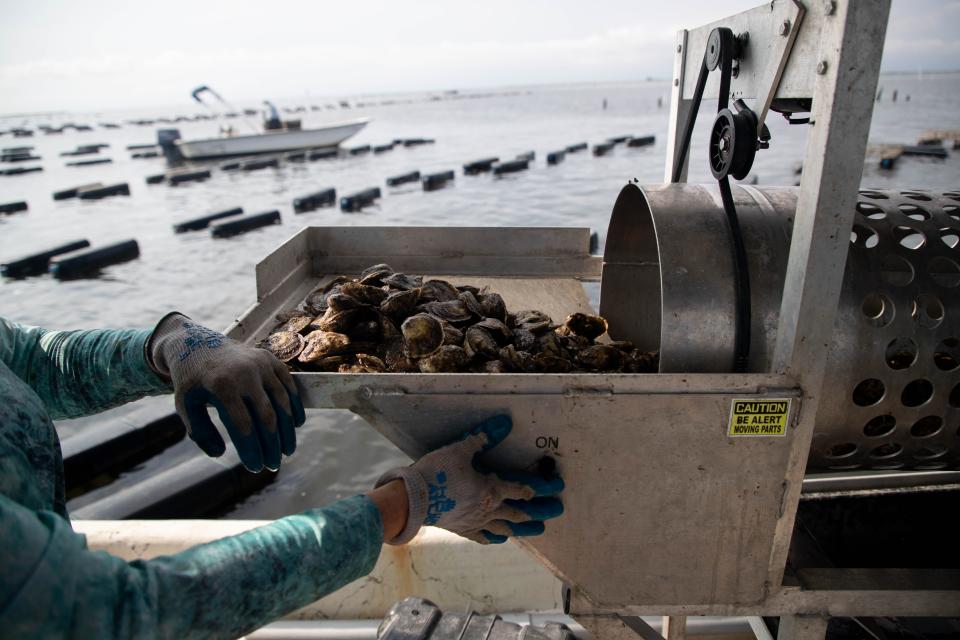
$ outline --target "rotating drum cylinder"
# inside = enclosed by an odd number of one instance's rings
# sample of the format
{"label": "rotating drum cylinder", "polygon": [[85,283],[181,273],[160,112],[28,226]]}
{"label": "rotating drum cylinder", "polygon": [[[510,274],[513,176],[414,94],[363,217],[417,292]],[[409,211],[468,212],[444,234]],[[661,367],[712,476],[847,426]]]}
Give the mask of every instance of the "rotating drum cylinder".
{"label": "rotating drum cylinder", "polygon": [[[728,372],[734,369],[735,308],[736,304],[735,277],[729,227],[717,186],[678,184],[643,186],[629,184],[621,191],[612,213],[605,249],[601,291],[600,312],[608,321],[612,338],[630,340],[643,349],[660,351],[660,371],[665,373],[686,372]],[[752,300],[751,371],[766,371],[775,344],[777,323],[789,249],[791,227],[798,191],[795,187],[763,188],[740,186],[732,189],[748,256]]]}
{"label": "rotating drum cylinder", "polygon": [[[960,469],[960,192],[864,190],[860,193],[815,433],[809,460],[810,469]],[[613,339],[630,340],[645,349],[660,350],[660,372],[716,373],[733,371],[736,296],[730,233],[717,186],[679,184],[647,186],[629,184],[621,191],[611,217],[604,257],[600,312],[608,321]],[[748,256],[752,310],[750,372],[768,371],[773,353],[798,188],[734,186],[732,190]]]}

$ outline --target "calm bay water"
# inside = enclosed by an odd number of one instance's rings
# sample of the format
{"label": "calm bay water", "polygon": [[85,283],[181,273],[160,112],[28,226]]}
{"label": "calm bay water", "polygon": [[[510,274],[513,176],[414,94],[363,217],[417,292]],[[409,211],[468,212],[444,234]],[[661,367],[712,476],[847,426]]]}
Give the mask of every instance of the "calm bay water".
{"label": "calm bay water", "polygon": [[[137,127],[21,138],[0,137],[0,146],[34,145],[42,160],[43,172],[0,179],[0,203],[27,199],[30,212],[0,218],[0,257],[2,261],[73,239],[87,238],[95,245],[136,237],[143,253],[139,260],[107,269],[99,279],[59,282],[47,276],[0,282],[0,314],[21,322],[55,328],[151,326],[166,312],[176,308],[208,326],[223,328],[255,301],[254,265],[302,227],[314,225],[582,226],[599,232],[602,248],[610,211],[620,189],[631,177],[650,184],[662,182],[669,104],[669,83],[659,82],[534,87],[499,91],[483,98],[430,100],[428,96],[376,96],[357,99],[368,106],[297,114],[305,128],[362,115],[373,121],[345,146],[386,143],[395,138],[430,137],[436,144],[350,158],[298,164],[248,173],[215,172],[209,181],[175,187],[146,185],[143,177],[164,171],[163,159],[132,160],[125,146],[155,141],[155,127]],[[236,509],[233,517],[276,517],[366,489],[383,470],[406,459],[361,420],[343,411],[313,411],[301,431],[299,452],[285,463],[277,482]],[[959,128],[960,74],[926,76],[883,76],[884,100],[875,106],[870,142],[914,144],[919,133],[930,128]],[[943,161],[903,158],[895,170],[882,173],[870,159],[865,166],[863,184],[880,188],[960,188],[960,151]],[[761,185],[795,185],[807,126],[787,126],[778,114],[771,114],[772,148],[759,153],[753,171]],[[170,225],[177,220],[237,206],[249,213],[279,208],[284,223],[228,240],[213,240],[206,231],[174,236]],[[339,195],[375,185],[385,191],[378,205],[351,215],[332,208],[295,216],[291,199],[321,188],[336,187]],[[633,150],[620,145],[609,157],[595,158],[588,152],[568,155],[565,163],[546,167],[545,153],[579,142],[598,143],[611,136],[655,134],[656,145]],[[197,107],[184,101],[179,107],[140,113],[65,114],[56,116],[0,118],[0,129],[48,123],[122,121],[132,117],[189,114]],[[459,167],[470,160],[493,156],[507,159],[532,149],[538,156],[531,170],[502,179],[463,176]],[[111,418],[136,423],[159,406],[173,408],[172,397],[137,402],[97,417],[58,423],[62,439]],[[131,196],[89,202],[52,200],[51,192],[95,181],[130,183]],[[416,169],[424,173],[456,168],[457,176],[451,187],[425,194],[417,184],[386,190],[385,178]],[[184,442],[113,484],[74,502],[75,507],[194,454],[191,442]],[[710,182],[705,152],[707,129],[716,103],[706,102],[692,143],[691,182]],[[58,153],[91,143],[110,143],[100,156],[114,159],[108,166],[66,167],[63,159]],[[177,123],[185,139],[216,136],[218,122]],[[899,102],[888,101],[893,89],[898,89]],[[230,121],[242,133],[241,119]]]}

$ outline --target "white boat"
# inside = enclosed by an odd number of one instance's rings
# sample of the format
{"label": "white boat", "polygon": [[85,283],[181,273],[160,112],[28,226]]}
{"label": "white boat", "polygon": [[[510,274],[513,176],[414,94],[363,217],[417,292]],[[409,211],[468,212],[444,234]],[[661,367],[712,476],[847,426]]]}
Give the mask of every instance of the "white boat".
{"label": "white boat", "polygon": [[291,129],[267,130],[258,134],[226,136],[199,140],[188,140],[176,139],[171,142],[185,160],[196,160],[293,151],[337,146],[364,128],[369,123],[369,118],[359,118],[313,129]]}

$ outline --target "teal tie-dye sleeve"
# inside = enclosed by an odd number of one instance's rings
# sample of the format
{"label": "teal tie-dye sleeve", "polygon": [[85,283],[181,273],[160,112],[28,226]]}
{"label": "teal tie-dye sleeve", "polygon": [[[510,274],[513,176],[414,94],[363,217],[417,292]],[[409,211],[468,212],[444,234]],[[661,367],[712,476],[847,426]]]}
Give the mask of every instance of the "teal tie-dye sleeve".
{"label": "teal tie-dye sleeve", "polygon": [[33,512],[0,495],[0,537],[5,549],[4,571],[0,573],[0,628],[4,637],[57,638],[174,638],[178,640],[217,638],[233,639],[312,602],[371,571],[379,555],[383,536],[379,511],[368,497],[359,496],[336,502],[330,506],[283,518],[260,528],[192,548],[174,555],[129,563],[105,553],[88,551],[84,536],[74,533],[65,519],[48,511]]}
{"label": "teal tie-dye sleeve", "polygon": [[153,329],[104,329],[69,331],[46,330],[38,327],[21,326],[0,317],[0,359],[40,397],[53,419],[69,418],[96,413],[148,395],[158,395],[173,392],[170,384],[153,371],[147,361],[145,347]]}

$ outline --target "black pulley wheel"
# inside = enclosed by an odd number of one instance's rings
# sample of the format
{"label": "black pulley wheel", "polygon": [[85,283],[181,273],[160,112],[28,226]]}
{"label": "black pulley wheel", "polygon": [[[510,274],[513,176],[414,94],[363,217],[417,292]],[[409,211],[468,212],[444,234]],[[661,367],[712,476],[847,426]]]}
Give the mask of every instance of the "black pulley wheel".
{"label": "black pulley wheel", "polygon": [[711,131],[709,145],[709,160],[712,174],[718,181],[729,175],[740,181],[748,175],[756,154],[756,122],[746,113],[735,113],[728,109],[723,109],[717,115]]}
{"label": "black pulley wheel", "polygon": [[707,46],[704,61],[709,71],[716,70],[720,64],[723,56],[729,56],[731,59],[736,57],[735,52],[735,38],[732,31],[727,28],[717,28],[712,30],[708,37]]}
{"label": "black pulley wheel", "polygon": [[723,36],[723,29],[714,29],[707,38],[707,53],[704,59],[708,69],[712,71],[720,65],[720,56],[723,51],[723,46],[725,38]]}

